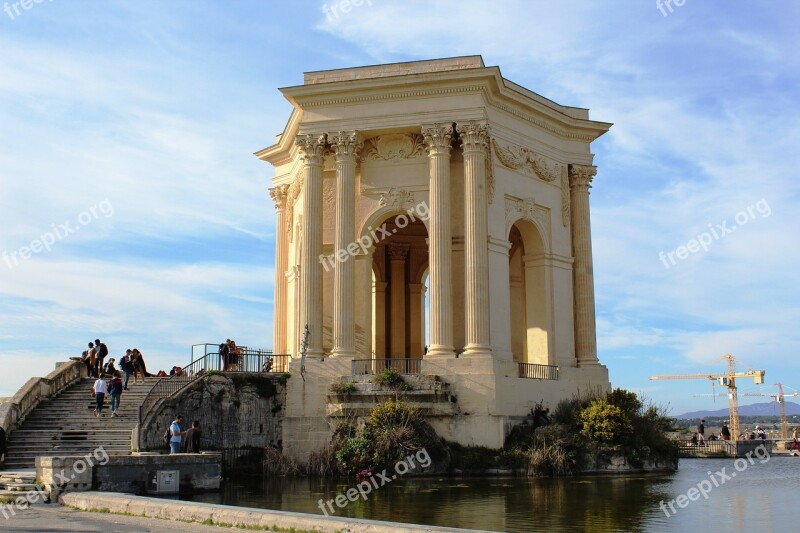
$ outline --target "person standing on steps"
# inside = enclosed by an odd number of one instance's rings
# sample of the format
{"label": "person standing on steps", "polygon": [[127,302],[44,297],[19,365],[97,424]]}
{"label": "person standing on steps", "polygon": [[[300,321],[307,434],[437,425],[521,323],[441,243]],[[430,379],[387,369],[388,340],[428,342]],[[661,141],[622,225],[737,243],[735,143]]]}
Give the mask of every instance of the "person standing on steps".
{"label": "person standing on steps", "polygon": [[132,353],[132,349],[127,349],[125,355],[121,358],[119,363],[120,367],[124,374],[123,390],[128,390],[128,383],[130,376],[133,372]]}
{"label": "person standing on steps", "polygon": [[107,346],[98,339],[95,339],[95,347],[97,351],[96,376],[99,377],[101,376],[104,369],[104,359],[109,354]]}
{"label": "person standing on steps", "polygon": [[99,374],[97,374],[97,349],[93,343],[89,341],[88,346],[88,377],[93,378],[99,377]]}
{"label": "person standing on steps", "polygon": [[94,415],[96,417],[101,417],[102,413],[103,405],[105,396],[108,389],[108,384],[102,377],[98,377],[95,382],[92,388],[92,395],[94,396],[96,404]]}
{"label": "person standing on steps", "polygon": [[117,412],[119,407],[123,389],[122,380],[118,376],[114,376],[108,383],[108,390],[111,400],[111,416],[115,417],[119,416]]}

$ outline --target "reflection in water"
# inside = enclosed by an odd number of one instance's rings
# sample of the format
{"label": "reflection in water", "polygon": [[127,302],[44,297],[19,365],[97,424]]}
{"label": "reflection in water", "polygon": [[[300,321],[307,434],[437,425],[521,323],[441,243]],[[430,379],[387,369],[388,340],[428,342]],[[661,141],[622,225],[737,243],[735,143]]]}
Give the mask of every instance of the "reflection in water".
{"label": "reflection in water", "polygon": [[[682,459],[678,473],[672,474],[580,477],[561,479],[495,478],[401,478],[373,492],[366,502],[360,499],[341,510],[334,505],[337,516],[342,516],[512,532],[543,531],[683,531],[721,527],[726,531],[776,531],[780,529],[794,530],[793,495],[800,491],[800,458],[774,457],[765,464],[756,463],[725,484],[712,490],[707,500],[701,498],[667,517],[658,504],[673,500],[719,469],[734,470],[732,461],[725,459]],[[322,514],[317,501],[331,499],[355,485],[306,479],[257,480],[226,481],[222,493],[193,496],[194,501]]]}

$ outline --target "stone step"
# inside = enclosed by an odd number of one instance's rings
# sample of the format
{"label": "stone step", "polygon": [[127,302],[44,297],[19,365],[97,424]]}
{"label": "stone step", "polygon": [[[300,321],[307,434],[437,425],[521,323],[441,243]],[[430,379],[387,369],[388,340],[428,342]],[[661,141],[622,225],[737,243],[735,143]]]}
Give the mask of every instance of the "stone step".
{"label": "stone step", "polygon": [[37,485],[33,483],[2,482],[1,482],[0,483],[0,490],[17,491],[22,491],[35,490],[37,487]]}

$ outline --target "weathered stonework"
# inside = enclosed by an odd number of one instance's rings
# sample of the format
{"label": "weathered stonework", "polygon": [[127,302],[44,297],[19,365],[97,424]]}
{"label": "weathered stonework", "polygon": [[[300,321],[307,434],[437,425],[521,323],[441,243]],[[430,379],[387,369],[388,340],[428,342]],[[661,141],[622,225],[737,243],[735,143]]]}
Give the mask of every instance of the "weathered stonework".
{"label": "weathered stonework", "polygon": [[233,448],[280,446],[282,439],[282,423],[285,409],[286,393],[285,379],[282,375],[244,374],[212,375],[199,379],[176,396],[162,402],[144,422],[142,450],[163,450],[167,448],[161,439],[167,428],[177,414],[183,414],[186,430],[194,419],[199,421],[202,434],[201,450]]}

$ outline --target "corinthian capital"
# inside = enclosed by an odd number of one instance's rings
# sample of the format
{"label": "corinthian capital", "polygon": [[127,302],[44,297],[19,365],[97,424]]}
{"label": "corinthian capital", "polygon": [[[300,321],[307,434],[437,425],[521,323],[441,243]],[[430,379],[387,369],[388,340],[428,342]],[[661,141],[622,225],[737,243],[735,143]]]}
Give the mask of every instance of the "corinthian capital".
{"label": "corinthian capital", "polygon": [[275,187],[269,189],[269,193],[271,197],[275,203],[276,210],[281,211],[285,209],[289,190],[289,185],[283,185]]}
{"label": "corinthian capital", "polygon": [[388,249],[391,261],[404,261],[409,253],[409,247],[402,245],[391,245]]}
{"label": "corinthian capital", "polygon": [[588,190],[591,186],[592,179],[597,174],[597,167],[590,165],[583,165],[569,164],[569,180],[570,188],[574,190]]}
{"label": "corinthian capital", "polygon": [[323,159],[323,155],[326,145],[326,134],[305,134],[296,136],[295,144],[300,147],[301,156],[308,164],[315,165],[322,165]]}
{"label": "corinthian capital", "polygon": [[489,128],[488,124],[482,121],[471,121],[457,126],[457,131],[460,137],[462,148],[464,152],[484,151],[488,145],[489,133]]}
{"label": "corinthian capital", "polygon": [[351,159],[355,159],[363,146],[363,142],[359,138],[357,130],[349,132],[341,131],[328,138],[332,148],[336,156],[336,161]]}
{"label": "corinthian capital", "polygon": [[436,123],[435,124],[423,126],[422,133],[426,147],[429,156],[440,155],[449,155],[450,153],[453,130],[452,125]]}

